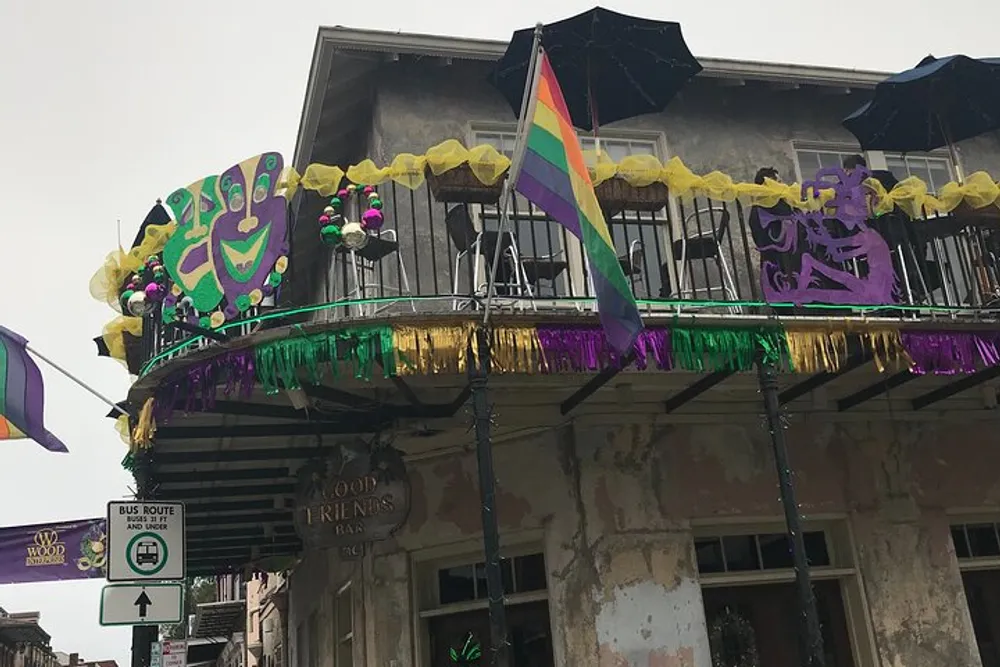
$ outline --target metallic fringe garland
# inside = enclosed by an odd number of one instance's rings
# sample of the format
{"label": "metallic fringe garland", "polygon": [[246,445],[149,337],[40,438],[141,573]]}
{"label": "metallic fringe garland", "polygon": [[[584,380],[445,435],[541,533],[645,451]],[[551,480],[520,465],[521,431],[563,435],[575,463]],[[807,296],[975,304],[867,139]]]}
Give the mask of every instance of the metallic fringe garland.
{"label": "metallic fringe garland", "polygon": [[155,400],[152,398],[148,398],[140,411],[135,428],[132,431],[130,450],[133,454],[141,450],[152,446],[152,441],[156,431],[155,408]]}
{"label": "metallic fringe garland", "polygon": [[260,344],[255,349],[255,361],[256,375],[264,390],[269,395],[277,393],[282,387],[286,389],[301,389],[299,374],[303,371],[311,384],[318,384],[328,367],[335,377],[341,372],[343,366],[347,366],[355,378],[369,380],[373,377],[375,365],[380,362],[385,377],[397,375],[396,358],[393,348],[394,335],[391,328],[383,326],[358,328],[291,337]]}
{"label": "metallic fringe garland", "polygon": [[[795,371],[803,373],[834,372],[840,369],[849,357],[847,332],[828,329],[793,329],[785,331],[790,362]],[[860,345],[871,354],[875,365],[879,372],[884,372],[889,367],[904,367],[910,365],[911,361],[901,341],[899,331],[892,329],[858,332]]]}
{"label": "metallic fringe garland", "polygon": [[977,371],[977,359],[986,367],[997,365],[1000,360],[998,349],[1000,342],[1000,333],[987,331],[973,332],[905,331],[901,333],[902,345],[912,359],[912,373],[919,374],[953,375],[957,373],[970,374]]}
{"label": "metallic fringe garland", "polygon": [[787,365],[788,353],[784,331],[779,328],[731,329],[707,327],[692,328],[674,327],[671,331],[671,342],[674,366],[681,369],[701,372],[724,370],[746,371],[752,369],[759,349],[765,362],[781,366]]}
{"label": "metallic fringe garland", "polygon": [[[473,337],[477,327],[475,323],[452,326],[422,327],[397,326],[393,331],[398,366],[400,374],[415,374],[462,373],[468,371],[470,360],[478,364],[478,349]],[[492,371],[504,373],[518,372],[531,374],[545,369],[545,358],[534,326],[518,327],[499,327],[491,330],[490,335]]]}
{"label": "metallic fringe garland", "polygon": [[[621,367],[622,357],[610,346],[602,329],[591,327],[538,326],[537,336],[546,363],[544,368],[548,372],[578,372],[599,371],[609,367]],[[669,370],[673,364],[671,356],[670,335],[668,329],[658,329],[641,330],[634,347],[636,369],[645,370],[651,363],[661,370]]]}

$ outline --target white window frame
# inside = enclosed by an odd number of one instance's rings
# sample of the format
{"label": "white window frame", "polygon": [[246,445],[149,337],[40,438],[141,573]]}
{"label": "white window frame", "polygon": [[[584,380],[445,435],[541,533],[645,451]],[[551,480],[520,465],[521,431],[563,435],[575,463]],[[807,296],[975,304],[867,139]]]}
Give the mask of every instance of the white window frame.
{"label": "white window frame", "polygon": [[812,178],[813,174],[804,174],[799,156],[800,152],[815,152],[835,153],[842,157],[859,154],[864,156],[870,169],[881,169],[888,170],[888,158],[903,160],[907,163],[911,160],[935,161],[941,163],[947,168],[950,180],[955,180],[958,165],[954,164],[948,151],[943,149],[939,149],[929,152],[918,152],[902,153],[878,151],[862,151],[857,144],[826,142],[815,142],[793,141],[790,146],[795,168],[795,174],[797,182],[802,183],[805,177]]}
{"label": "white window frame", "polygon": [[[994,524],[1000,538],[1000,515],[995,512],[968,512],[954,513],[948,512],[949,538],[952,542],[953,550],[955,548],[951,535],[951,529],[959,525]],[[1000,556],[959,558],[955,549],[956,559],[960,571],[991,570],[1000,570]]]}
{"label": "white window frame", "polygon": [[[821,531],[825,533],[827,550],[831,565],[810,567],[810,578],[817,580],[839,580],[853,662],[856,667],[877,667],[876,653],[870,615],[861,578],[856,567],[856,550],[850,525],[844,515],[817,515],[802,524],[803,532]],[[713,537],[788,533],[783,521],[771,518],[741,519],[728,521],[708,520],[692,520],[691,559],[697,570],[697,562],[694,551],[695,540]],[[795,571],[791,568],[697,574],[702,588],[730,587],[795,582]]]}
{"label": "white window frame", "polygon": [[[568,296],[584,298],[587,291],[585,284],[583,254],[582,247],[575,237],[558,229],[552,241],[560,244],[569,267],[562,279],[562,287]],[[656,131],[616,129],[601,131],[600,138],[602,144],[618,144],[625,141],[631,150],[632,145],[645,145],[652,149],[651,154],[662,162],[666,160],[669,152],[664,133]],[[491,135],[503,137],[501,141],[516,134],[516,123],[474,122],[469,125],[467,138],[470,146],[486,143],[496,144],[486,138]],[[478,231],[484,229],[477,206],[473,213],[473,223]],[[526,213],[519,213],[519,219],[544,219],[544,214],[536,211],[531,217]],[[665,258],[669,250],[668,235],[663,234],[664,247],[660,249]],[[582,143],[594,141],[592,137],[583,132],[577,131]],[[671,218],[676,220],[675,210],[671,210]],[[550,248],[550,252],[557,252],[558,248]]]}

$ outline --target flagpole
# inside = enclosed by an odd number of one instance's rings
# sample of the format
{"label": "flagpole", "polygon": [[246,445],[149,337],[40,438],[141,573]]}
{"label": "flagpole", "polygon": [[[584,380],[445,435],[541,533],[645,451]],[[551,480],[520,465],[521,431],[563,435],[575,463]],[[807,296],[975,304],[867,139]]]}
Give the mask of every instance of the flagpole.
{"label": "flagpole", "polygon": [[111,407],[120,414],[127,417],[131,415],[123,409],[110,399],[106,397],[78,378],[70,373],[65,369],[43,355],[25,343],[25,349],[34,356],[43,361],[51,367],[59,372],[79,386]]}
{"label": "flagpole", "polygon": [[485,328],[489,323],[492,299],[494,295],[497,269],[500,259],[503,236],[509,221],[509,210],[516,183],[523,161],[526,145],[525,126],[529,108],[535,97],[538,79],[537,74],[543,24],[537,23],[534,32],[531,53],[515,138],[511,166],[504,184],[500,200],[500,209],[497,240],[490,269],[490,275],[487,285],[487,294],[483,324]]}

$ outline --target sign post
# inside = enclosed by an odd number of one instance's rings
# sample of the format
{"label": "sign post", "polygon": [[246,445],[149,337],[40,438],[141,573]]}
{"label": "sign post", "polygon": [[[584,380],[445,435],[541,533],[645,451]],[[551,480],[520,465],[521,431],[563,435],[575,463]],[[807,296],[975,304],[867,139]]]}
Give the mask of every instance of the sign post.
{"label": "sign post", "polygon": [[185,524],[184,507],[182,503],[143,501],[113,501],[108,503],[108,554],[107,579],[111,582],[158,581],[183,580],[185,576]]}
{"label": "sign post", "polygon": [[183,585],[179,583],[138,583],[136,584],[113,584],[103,587],[99,621],[102,626],[161,624],[180,623],[183,617]]}

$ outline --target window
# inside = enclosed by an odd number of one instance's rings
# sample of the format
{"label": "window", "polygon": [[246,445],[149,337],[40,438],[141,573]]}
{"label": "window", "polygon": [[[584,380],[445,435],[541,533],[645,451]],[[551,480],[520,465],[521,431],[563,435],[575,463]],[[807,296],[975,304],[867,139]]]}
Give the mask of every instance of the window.
{"label": "window", "polygon": [[[802,664],[799,660],[798,628],[799,608],[790,540],[777,524],[760,526],[769,530],[752,530],[739,526],[696,529],[694,544],[714,664],[780,667]],[[866,631],[862,621],[864,600],[854,566],[847,526],[841,521],[823,527],[815,526],[803,531],[806,554],[810,565],[824,646],[827,667],[858,667],[875,663],[868,644],[862,637]]]}
{"label": "window", "polygon": [[981,660],[984,667],[1000,667],[1000,587],[1000,540],[998,523],[987,520],[980,520],[952,524],[951,535],[962,576],[963,585]]}
{"label": "window", "polygon": [[[884,153],[886,168],[899,180],[914,176],[926,183],[930,192],[936,192],[945,184],[953,180],[951,161],[949,157],[942,155],[919,153]],[[835,167],[840,167],[846,157],[861,153],[860,149],[850,149],[845,147],[813,148],[795,148],[796,159],[801,179],[811,179],[819,169]],[[870,166],[874,160],[869,159]],[[875,157],[870,153],[870,159]]]}
{"label": "window", "polygon": [[333,628],[335,667],[350,667],[353,663],[353,599],[351,583],[347,583],[334,597]]}
{"label": "window", "polygon": [[[699,572],[703,574],[793,568],[793,563],[790,545],[787,534],[769,534],[733,535],[703,538],[694,540]],[[824,531],[810,531],[803,534],[808,559],[811,566],[827,566],[831,565]]]}
{"label": "window", "polygon": [[[421,569],[421,617],[425,632],[422,639],[425,649],[426,665],[451,664],[450,652],[475,651],[477,646],[484,659],[490,654],[490,638],[485,563],[460,557],[441,562],[429,563]],[[504,588],[512,664],[553,667],[553,658],[548,605],[545,561],[542,553],[522,547],[501,560],[501,575]]]}
{"label": "window", "polygon": [[[488,599],[485,563],[481,562],[440,569],[437,572],[438,601],[441,605]],[[546,590],[546,585],[543,555],[538,553],[501,560],[501,573],[505,595]]]}

